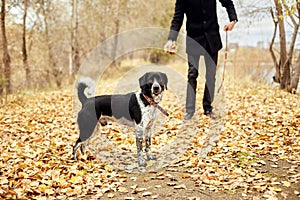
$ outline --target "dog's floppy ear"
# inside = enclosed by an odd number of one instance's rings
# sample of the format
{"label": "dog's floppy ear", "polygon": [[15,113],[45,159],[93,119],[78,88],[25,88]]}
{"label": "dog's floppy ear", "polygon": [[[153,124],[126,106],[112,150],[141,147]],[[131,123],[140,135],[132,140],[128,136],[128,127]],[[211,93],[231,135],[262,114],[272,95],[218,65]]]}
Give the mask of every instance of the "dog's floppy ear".
{"label": "dog's floppy ear", "polygon": [[149,72],[145,73],[142,77],[139,78],[139,83],[141,89],[144,85],[148,84],[147,83],[147,79]]}
{"label": "dog's floppy ear", "polygon": [[167,90],[168,79],[166,74],[161,72],[160,73],[162,78],[166,89]]}

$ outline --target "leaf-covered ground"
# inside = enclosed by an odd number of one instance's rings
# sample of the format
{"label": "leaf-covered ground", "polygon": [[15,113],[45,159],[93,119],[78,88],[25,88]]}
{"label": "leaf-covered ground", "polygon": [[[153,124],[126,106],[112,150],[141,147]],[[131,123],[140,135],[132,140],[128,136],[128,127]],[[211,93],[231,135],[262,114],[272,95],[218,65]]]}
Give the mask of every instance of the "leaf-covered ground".
{"label": "leaf-covered ground", "polygon": [[[154,135],[153,147],[154,151],[160,158],[158,168],[155,162],[148,163],[150,167],[145,170],[137,168],[135,164],[135,144],[133,138],[134,131],[130,128],[126,128],[113,122],[106,127],[102,127],[89,144],[86,157],[79,155],[79,161],[72,161],[71,156],[72,147],[78,136],[78,132],[73,113],[72,89],[50,92],[37,92],[30,94],[10,96],[0,108],[0,198],[7,199],[158,199],[294,199],[300,199],[300,96],[289,94],[274,87],[249,81],[237,82],[232,80],[227,82],[224,95],[224,113],[217,121],[222,123],[222,129],[213,129],[214,122],[202,115],[201,106],[201,98],[198,97],[198,113],[191,121],[183,122],[184,109],[181,104],[175,104],[171,88],[165,95],[163,105],[171,114],[170,118],[164,118],[163,123],[159,124]],[[212,130],[220,130],[217,136],[211,133]],[[106,143],[96,143],[105,139]],[[121,166],[122,169],[116,169],[115,166]]]}

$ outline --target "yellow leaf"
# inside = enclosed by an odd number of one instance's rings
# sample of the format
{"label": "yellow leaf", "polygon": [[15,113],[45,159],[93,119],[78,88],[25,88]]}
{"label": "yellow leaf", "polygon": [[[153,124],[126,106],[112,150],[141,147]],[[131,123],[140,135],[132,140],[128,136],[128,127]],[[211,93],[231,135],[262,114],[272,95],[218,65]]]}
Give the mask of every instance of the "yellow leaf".
{"label": "yellow leaf", "polygon": [[60,177],[58,181],[59,185],[61,188],[65,188],[69,187],[70,183],[69,183],[62,177]]}
{"label": "yellow leaf", "polygon": [[78,176],[72,176],[71,180],[69,181],[73,184],[83,183],[82,182],[82,177]]}
{"label": "yellow leaf", "polygon": [[291,183],[287,181],[282,181],[283,185],[283,186],[288,187],[292,186],[291,185]]}
{"label": "yellow leaf", "polygon": [[107,165],[104,167],[106,171],[111,172],[113,170],[113,166],[111,165]]}
{"label": "yellow leaf", "polygon": [[150,167],[154,165],[154,161],[150,160],[147,162],[147,166]]}
{"label": "yellow leaf", "polygon": [[82,171],[78,171],[77,175],[79,176],[83,176],[88,172],[85,170],[80,170]]}
{"label": "yellow leaf", "polygon": [[283,190],[281,188],[277,187],[271,187],[269,188],[271,191],[280,192]]}
{"label": "yellow leaf", "polygon": [[45,193],[45,191],[48,187],[44,184],[41,184],[39,187],[39,191],[43,193]]}
{"label": "yellow leaf", "polygon": [[128,193],[128,190],[124,187],[119,187],[118,190],[119,192],[124,193]]}
{"label": "yellow leaf", "polygon": [[9,182],[9,186],[12,187],[13,185],[13,180],[10,180]]}
{"label": "yellow leaf", "polygon": [[108,193],[107,197],[109,198],[113,198],[115,195],[112,193]]}
{"label": "yellow leaf", "polygon": [[19,178],[23,178],[27,179],[28,178],[28,174],[27,174],[24,172],[19,172]]}

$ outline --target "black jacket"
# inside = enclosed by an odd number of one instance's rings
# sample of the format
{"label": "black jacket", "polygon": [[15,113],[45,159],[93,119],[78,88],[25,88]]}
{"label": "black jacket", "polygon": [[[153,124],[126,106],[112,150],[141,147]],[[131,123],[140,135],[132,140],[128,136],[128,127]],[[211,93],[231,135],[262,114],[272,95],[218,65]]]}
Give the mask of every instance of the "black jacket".
{"label": "black jacket", "polygon": [[[176,0],[175,11],[174,16],[172,21],[169,35],[168,39],[175,41],[177,37],[183,22],[184,14],[186,14],[187,20],[186,25],[187,35],[186,46],[186,50],[188,54],[199,54],[199,44],[205,49],[210,51],[211,53],[215,53],[222,48],[222,44],[220,35],[219,30],[219,26],[217,16],[216,0]],[[232,0],[218,0],[221,2],[222,6],[226,8],[230,22],[231,21],[237,20],[237,17],[234,5]]]}

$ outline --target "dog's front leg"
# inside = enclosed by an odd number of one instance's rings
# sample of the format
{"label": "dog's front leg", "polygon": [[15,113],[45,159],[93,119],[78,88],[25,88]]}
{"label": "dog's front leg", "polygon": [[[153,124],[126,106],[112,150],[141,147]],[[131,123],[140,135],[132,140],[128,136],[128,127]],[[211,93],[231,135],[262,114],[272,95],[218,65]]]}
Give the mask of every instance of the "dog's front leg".
{"label": "dog's front leg", "polygon": [[140,126],[136,126],[136,140],[137,152],[138,162],[139,166],[145,167],[147,165],[143,158],[142,150],[143,146],[142,144],[143,142],[143,132],[144,132],[142,127]]}
{"label": "dog's front leg", "polygon": [[152,126],[150,126],[150,127],[146,129],[145,138],[145,149],[148,161],[149,160],[156,160],[156,156],[154,155],[152,155],[151,150],[151,142],[152,130]]}

